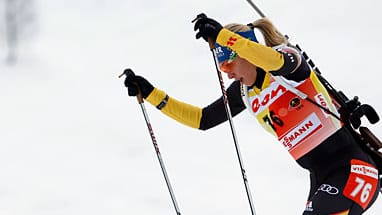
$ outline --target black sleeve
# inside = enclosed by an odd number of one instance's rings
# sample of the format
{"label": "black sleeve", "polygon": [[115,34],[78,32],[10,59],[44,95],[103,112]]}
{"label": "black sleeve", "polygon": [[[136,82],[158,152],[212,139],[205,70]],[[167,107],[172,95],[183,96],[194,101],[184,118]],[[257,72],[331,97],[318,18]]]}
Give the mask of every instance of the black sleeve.
{"label": "black sleeve", "polygon": [[[199,129],[202,130],[206,130],[224,122],[228,119],[224,104],[223,97],[221,97],[211,104],[203,108],[202,112],[202,116]],[[246,108],[241,96],[240,81],[235,81],[226,89],[228,101],[230,108],[232,116],[235,116]]]}
{"label": "black sleeve", "polygon": [[284,76],[286,79],[291,80],[298,82],[299,82],[306,79],[310,76],[311,70],[307,62],[306,61],[302,55],[301,58],[301,63],[299,67],[297,68],[295,72],[285,75]]}
{"label": "black sleeve", "polygon": [[298,65],[299,61],[300,55],[296,53],[288,53],[280,51],[279,52],[283,55],[284,63],[281,68],[276,71],[270,71],[270,73],[274,76],[284,76],[289,74],[293,71],[295,71]]}
{"label": "black sleeve", "polygon": [[298,52],[296,47],[292,46],[287,46],[292,49],[286,49],[284,50],[283,48],[275,49],[283,55],[284,63],[282,67],[276,71],[270,71],[270,73],[274,76],[282,76],[289,80],[292,80],[298,82],[304,80],[310,76],[311,69],[310,68],[303,55],[302,55]]}

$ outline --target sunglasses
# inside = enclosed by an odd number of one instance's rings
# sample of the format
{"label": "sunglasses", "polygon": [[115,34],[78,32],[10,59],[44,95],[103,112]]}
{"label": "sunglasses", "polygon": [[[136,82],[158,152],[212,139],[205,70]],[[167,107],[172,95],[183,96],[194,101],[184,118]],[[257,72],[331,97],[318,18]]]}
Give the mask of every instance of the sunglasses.
{"label": "sunglasses", "polygon": [[228,60],[224,61],[220,66],[220,68],[223,72],[230,73],[233,69],[235,65],[235,62],[234,61],[237,56],[237,53],[233,51],[232,51],[230,55]]}

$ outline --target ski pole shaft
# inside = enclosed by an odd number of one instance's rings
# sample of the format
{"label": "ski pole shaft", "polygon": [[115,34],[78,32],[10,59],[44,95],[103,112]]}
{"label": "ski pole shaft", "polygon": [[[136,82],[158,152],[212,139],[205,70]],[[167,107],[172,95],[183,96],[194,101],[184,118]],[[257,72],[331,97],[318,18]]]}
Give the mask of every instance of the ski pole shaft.
{"label": "ski pole shaft", "polygon": [[[308,56],[306,52],[302,50],[298,44],[295,44],[296,48],[299,50],[306,60],[310,66],[317,74],[321,74],[320,70],[319,69],[315,64],[312,59]],[[265,18],[266,17],[265,15],[259,8],[252,0],[247,0],[247,1],[252,7],[259,15],[261,18]],[[289,38],[286,34],[285,36],[288,41]]]}
{"label": "ski pole shaft", "polygon": [[[310,66],[317,74],[321,74],[320,70],[318,68],[313,61],[307,54],[306,52],[302,50],[298,44],[295,45],[295,46],[300,52],[304,57]],[[265,15],[259,8],[252,0],[247,0],[247,1],[252,7],[259,15],[261,18],[265,18],[266,17]],[[286,34],[285,37],[288,41],[289,38]]]}
{"label": "ski pole shaft", "polygon": [[[138,84],[136,84],[138,88],[137,100],[141,108],[151,139],[162,171],[169,192],[172,200],[173,205],[175,209],[177,215],[181,215],[175,195],[171,185],[170,180],[167,173],[161,154],[155,137],[149,118],[145,107],[143,98],[140,89],[139,90]],[[132,72],[130,69],[128,69],[118,77],[120,78],[124,75],[126,75],[129,70]]]}
{"label": "ski pole shaft", "polygon": [[[252,215],[256,215],[256,214],[252,197],[246,173],[244,167],[240,150],[237,139],[236,132],[235,130],[229,105],[226,91],[224,86],[224,82],[219,68],[218,65],[217,57],[214,50],[215,48],[215,42],[210,38],[208,38],[208,43],[214,59],[214,62],[218,77],[223,97],[223,102],[225,107],[226,113],[230,126],[236,151],[244,183],[248,200],[249,202],[251,213]],[[199,19],[208,17],[204,14],[200,14],[191,22],[195,22]]]}
{"label": "ski pole shaft", "polygon": [[225,106],[226,113],[230,126],[236,151],[236,152],[238,159],[246,192],[250,207],[251,213],[252,215],[256,215],[253,200],[250,189],[246,173],[244,167],[240,150],[233,122],[232,116],[229,105],[226,91],[224,86],[224,82],[219,68],[217,58],[215,52],[214,53],[215,46],[214,42],[209,38],[208,40],[209,46],[213,56],[215,65],[223,97],[224,106]]}
{"label": "ski pole shaft", "polygon": [[139,103],[146,122],[147,127],[157,156],[163,174],[166,182],[167,186],[169,192],[177,215],[181,215],[175,196],[174,192],[171,185],[166,169],[158,146],[157,143],[152,127],[147,114],[141,94],[138,94],[137,97],[138,103]]}
{"label": "ski pole shaft", "polygon": [[266,17],[264,13],[252,2],[254,1],[248,0],[247,1],[259,15],[263,18],[265,18]]}
{"label": "ski pole shaft", "polygon": [[[298,89],[291,86],[287,86],[289,85],[284,83],[282,84],[289,89],[288,90],[294,93],[300,97],[300,98],[308,100],[311,103],[326,111],[335,118],[341,121],[341,119],[329,109],[322,106],[317,103],[309,98],[309,97],[299,90]],[[306,52],[302,50],[298,44],[294,45],[302,55],[312,69],[322,81],[323,78],[320,71],[313,61],[307,54]],[[262,18],[266,17],[264,13],[256,6],[252,0],[247,0],[247,1],[253,8]],[[327,81],[324,81],[325,87],[330,87]],[[281,81],[283,79],[275,77],[280,83]],[[285,37],[288,41],[289,38],[286,34]]]}

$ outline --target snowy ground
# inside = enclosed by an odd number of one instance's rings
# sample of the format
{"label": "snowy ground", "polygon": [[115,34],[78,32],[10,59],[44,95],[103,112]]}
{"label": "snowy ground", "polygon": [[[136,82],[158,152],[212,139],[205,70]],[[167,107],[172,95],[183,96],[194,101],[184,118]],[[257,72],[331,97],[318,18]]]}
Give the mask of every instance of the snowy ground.
{"label": "snowy ground", "polygon": [[[135,99],[128,97],[119,75],[125,67],[131,67],[139,74],[146,76],[152,83],[177,98],[202,107],[221,95],[211,54],[206,43],[195,40],[191,20],[202,11],[225,24],[231,22],[247,23],[259,18],[245,1],[224,1],[126,0],[84,0],[80,1],[36,0],[39,11],[38,33],[21,47],[19,63],[13,66],[0,63],[0,214],[8,215],[145,214],[175,214],[140,108]],[[351,0],[330,1],[326,0],[307,3],[301,0],[284,1],[256,1],[282,32],[287,33],[306,50],[330,81],[349,95],[359,95],[363,102],[372,104],[381,114],[382,102],[379,98],[380,71],[379,56],[381,47],[380,10],[382,3],[376,0],[355,1]],[[226,215],[250,213],[229,126],[225,124],[206,132],[197,131],[178,124],[162,115],[154,108],[145,104],[182,213],[203,215],[216,214]],[[234,120],[248,178],[254,199],[257,214],[302,214],[309,184],[307,172],[298,167],[280,145],[259,127],[249,113],[244,112]],[[382,197],[376,203],[366,214],[375,215],[382,212]],[[379,123],[371,128],[381,137],[382,128]],[[5,49],[3,41],[0,45],[0,59],[4,59]]]}

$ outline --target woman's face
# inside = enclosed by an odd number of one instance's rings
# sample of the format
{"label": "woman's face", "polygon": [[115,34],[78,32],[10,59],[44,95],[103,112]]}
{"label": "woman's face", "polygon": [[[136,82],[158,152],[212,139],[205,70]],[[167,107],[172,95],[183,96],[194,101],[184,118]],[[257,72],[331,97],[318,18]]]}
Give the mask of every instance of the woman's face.
{"label": "woman's face", "polygon": [[247,86],[250,86],[254,84],[256,79],[257,74],[256,70],[256,66],[250,63],[246,60],[237,56],[236,56],[234,60],[230,63],[226,61],[220,64],[220,66],[221,70],[227,73],[229,79],[233,79],[238,80],[243,84]]}

